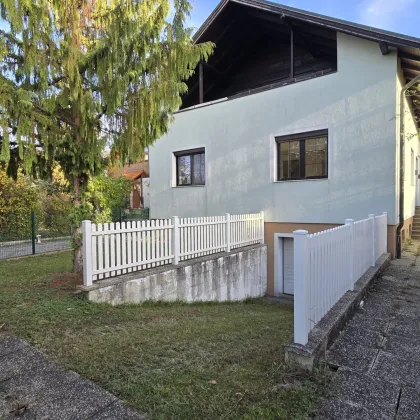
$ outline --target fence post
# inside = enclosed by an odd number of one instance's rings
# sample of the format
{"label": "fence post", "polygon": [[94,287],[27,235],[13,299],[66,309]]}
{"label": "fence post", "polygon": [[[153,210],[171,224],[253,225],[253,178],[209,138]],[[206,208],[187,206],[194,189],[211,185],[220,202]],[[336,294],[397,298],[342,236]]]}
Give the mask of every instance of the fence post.
{"label": "fence post", "polygon": [[225,228],[225,236],[226,248],[226,252],[230,252],[230,215],[229,213],[225,213],[225,221],[226,219]]}
{"label": "fence post", "polygon": [[264,244],[264,215],[264,211],[261,211],[260,213],[261,219],[260,223],[261,223],[260,229],[261,243],[262,244]]}
{"label": "fence post", "polygon": [[346,219],[345,221],[345,225],[349,225],[351,234],[350,235],[350,253],[349,257],[350,263],[350,270],[349,268],[350,275],[349,290],[353,291],[354,289],[355,278],[354,269],[354,262],[355,254],[354,250],[355,246],[354,235],[354,219]]}
{"label": "fence post", "polygon": [[35,254],[36,252],[35,239],[36,235],[35,228],[35,215],[34,211],[31,211],[31,234],[32,250],[32,254]]}
{"label": "fence post", "polygon": [[294,242],[294,339],[295,343],[305,345],[308,340],[309,310],[310,302],[309,265],[309,246],[308,231],[304,230],[298,230],[293,232]]}
{"label": "fence post", "polygon": [[82,221],[83,245],[83,284],[86,286],[92,286],[92,224],[90,220]]}
{"label": "fence post", "polygon": [[371,219],[372,223],[372,249],[371,266],[373,266],[374,267],[376,263],[376,251],[375,247],[376,243],[375,232],[375,214],[369,214],[369,219]]}
{"label": "fence post", "polygon": [[382,250],[383,252],[381,253],[386,253],[387,251],[387,217],[387,212],[384,212],[381,214],[385,216],[384,229],[385,229],[384,236],[384,243],[381,245],[383,246]]}
{"label": "fence post", "polygon": [[175,265],[179,264],[179,217],[177,216],[173,216],[172,219],[173,228],[172,241],[173,262],[174,266]]}

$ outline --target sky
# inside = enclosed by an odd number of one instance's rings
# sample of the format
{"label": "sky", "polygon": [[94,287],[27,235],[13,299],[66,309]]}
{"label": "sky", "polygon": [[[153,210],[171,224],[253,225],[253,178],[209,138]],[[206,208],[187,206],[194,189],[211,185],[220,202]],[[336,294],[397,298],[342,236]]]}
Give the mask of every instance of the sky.
{"label": "sky", "polygon": [[[279,0],[281,1],[271,0],[285,5],[342,19],[412,36],[420,38],[420,0]],[[218,4],[220,0],[190,0],[192,4],[193,9],[189,25],[197,30]],[[5,29],[5,25],[0,21],[0,29]]]}
{"label": "sky", "polygon": [[[312,12],[323,14],[328,16],[346,20],[412,36],[420,38],[420,0],[279,0],[281,1],[271,0],[278,3]],[[193,8],[191,16],[190,26],[198,29],[200,26],[218,4],[220,0],[191,0]]]}

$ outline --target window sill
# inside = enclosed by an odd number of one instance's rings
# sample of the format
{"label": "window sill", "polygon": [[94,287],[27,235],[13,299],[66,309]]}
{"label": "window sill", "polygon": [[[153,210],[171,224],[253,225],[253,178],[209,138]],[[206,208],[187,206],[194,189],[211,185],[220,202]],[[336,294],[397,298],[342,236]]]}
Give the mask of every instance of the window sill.
{"label": "window sill", "polygon": [[304,182],[310,182],[319,181],[317,182],[327,181],[330,179],[328,178],[312,178],[308,179],[301,179],[287,180],[277,181],[273,181],[273,183],[280,183],[278,184],[285,183]]}
{"label": "window sill", "polygon": [[201,188],[206,187],[206,185],[183,185],[185,186],[179,185],[181,186],[172,186],[172,188],[181,188],[179,189],[188,188],[198,188],[196,187]]}

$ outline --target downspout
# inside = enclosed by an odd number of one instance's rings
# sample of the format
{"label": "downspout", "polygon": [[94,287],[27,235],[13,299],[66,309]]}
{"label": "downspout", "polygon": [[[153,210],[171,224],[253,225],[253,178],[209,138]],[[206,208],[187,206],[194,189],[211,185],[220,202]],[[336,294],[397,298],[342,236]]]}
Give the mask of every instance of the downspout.
{"label": "downspout", "polygon": [[404,168],[405,160],[405,137],[404,132],[405,128],[404,123],[404,117],[405,95],[406,91],[418,82],[420,81],[420,75],[417,75],[416,77],[404,86],[402,87],[400,95],[400,163],[399,161],[400,166],[399,191],[400,189],[399,202],[399,224],[397,228],[396,258],[401,258],[402,249],[401,236],[401,232],[404,225],[404,188],[405,166]]}

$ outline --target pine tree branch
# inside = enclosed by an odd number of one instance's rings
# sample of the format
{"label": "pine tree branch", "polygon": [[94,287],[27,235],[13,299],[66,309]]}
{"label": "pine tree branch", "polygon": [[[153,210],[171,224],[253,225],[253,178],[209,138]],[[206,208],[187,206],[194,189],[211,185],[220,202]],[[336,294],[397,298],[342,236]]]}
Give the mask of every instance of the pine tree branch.
{"label": "pine tree branch", "polygon": [[23,45],[22,41],[19,40],[11,35],[10,33],[0,29],[0,36],[1,36],[5,38],[11,42],[16,44],[18,47],[22,48],[23,46]]}

